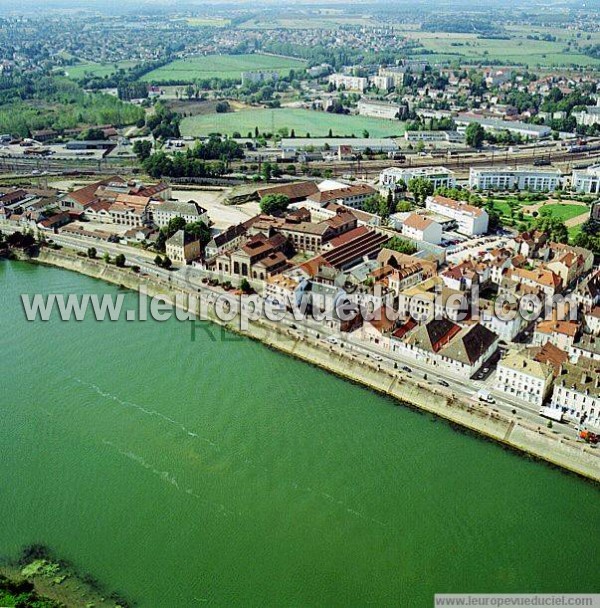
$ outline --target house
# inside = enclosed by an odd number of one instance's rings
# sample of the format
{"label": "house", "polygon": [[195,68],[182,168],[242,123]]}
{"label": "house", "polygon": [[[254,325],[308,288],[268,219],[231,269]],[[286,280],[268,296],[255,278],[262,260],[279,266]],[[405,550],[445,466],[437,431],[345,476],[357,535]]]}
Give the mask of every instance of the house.
{"label": "house", "polygon": [[541,321],[536,325],[533,336],[532,344],[542,346],[548,342],[564,351],[568,351],[579,336],[581,328],[581,323],[574,321],[566,321],[549,320],[545,321]]}
{"label": "house", "polygon": [[577,424],[600,430],[600,362],[582,358],[577,365],[567,362],[563,365],[554,385],[550,406],[558,412],[562,412],[565,417]]}
{"label": "house", "polygon": [[554,377],[552,364],[534,360],[528,354],[515,351],[510,351],[498,364],[494,389],[506,394],[510,399],[516,399],[537,407],[541,407],[549,394]]}
{"label": "house", "polygon": [[425,216],[415,213],[411,213],[404,221],[402,225],[402,234],[407,237],[419,241],[427,242],[436,245],[440,245],[442,241],[442,226],[433,220]]}
{"label": "house", "polygon": [[457,228],[458,232],[471,236],[487,234],[489,225],[489,216],[486,210],[466,203],[462,201],[458,201],[439,195],[433,195],[426,198],[426,208],[432,212],[453,219],[457,224]]}
{"label": "house", "polygon": [[299,202],[319,192],[319,189],[317,185],[314,181],[305,181],[267,187],[258,189],[257,194],[260,200],[266,196],[276,194],[280,194],[288,197],[291,203]]}
{"label": "house", "polygon": [[600,339],[595,336],[587,334],[582,334],[578,340],[571,345],[569,352],[570,358],[572,362],[577,363],[582,358],[586,358],[595,361],[600,361]]}
{"label": "house", "polygon": [[584,324],[587,332],[595,336],[600,336],[600,306],[597,306],[590,311],[584,313]]}
{"label": "house", "polygon": [[150,222],[150,198],[141,196],[124,194],[117,194],[115,202],[111,204],[108,210],[113,223],[118,225],[133,226],[131,227],[144,226]]}
{"label": "house", "polygon": [[183,229],[178,231],[166,241],[165,245],[166,249],[166,254],[174,263],[186,264],[200,257],[200,241],[185,233]]}
{"label": "house", "polygon": [[391,343],[390,339],[392,332],[396,325],[398,316],[396,311],[389,307],[382,307],[377,309],[367,318],[363,320],[362,326],[357,329],[354,334],[359,340],[373,345],[389,352]]}
{"label": "house", "polygon": [[206,259],[215,257],[225,252],[238,248],[247,234],[247,227],[243,224],[237,224],[230,227],[214,236],[205,247],[205,255]]}

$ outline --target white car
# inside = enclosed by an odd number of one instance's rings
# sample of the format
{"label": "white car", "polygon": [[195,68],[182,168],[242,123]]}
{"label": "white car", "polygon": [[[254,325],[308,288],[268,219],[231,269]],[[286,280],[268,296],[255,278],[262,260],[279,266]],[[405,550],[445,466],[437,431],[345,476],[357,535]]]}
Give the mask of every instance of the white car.
{"label": "white car", "polygon": [[370,356],[377,361],[383,361],[383,359],[380,355],[374,354]]}

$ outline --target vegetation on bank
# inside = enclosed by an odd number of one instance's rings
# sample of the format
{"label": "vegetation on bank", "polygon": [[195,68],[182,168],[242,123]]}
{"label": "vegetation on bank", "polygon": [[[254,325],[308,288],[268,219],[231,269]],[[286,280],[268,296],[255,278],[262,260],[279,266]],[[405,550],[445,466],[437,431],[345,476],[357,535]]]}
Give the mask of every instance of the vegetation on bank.
{"label": "vegetation on bank", "polygon": [[61,76],[25,76],[0,79],[0,132],[29,138],[34,130],[51,129],[60,132],[73,128],[108,124],[116,126],[121,126],[138,123],[144,116],[144,111],[139,107],[125,103],[113,96],[99,93],[87,93],[73,81]]}

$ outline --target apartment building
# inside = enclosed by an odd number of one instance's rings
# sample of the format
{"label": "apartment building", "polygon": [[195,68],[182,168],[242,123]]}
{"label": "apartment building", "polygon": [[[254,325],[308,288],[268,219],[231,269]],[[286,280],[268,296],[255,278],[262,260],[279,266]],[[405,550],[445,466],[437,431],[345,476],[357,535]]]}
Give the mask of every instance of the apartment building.
{"label": "apartment building", "polygon": [[347,90],[363,92],[364,90],[368,88],[368,78],[336,73],[330,75],[328,79],[329,83],[334,85],[336,89],[343,88]]}
{"label": "apartment building", "polygon": [[561,186],[562,179],[560,170],[540,170],[533,168],[476,168],[470,168],[469,187],[484,190],[494,189],[499,190],[518,190],[545,191],[552,192]]}
{"label": "apartment building", "polygon": [[424,178],[431,182],[435,189],[443,187],[449,188],[454,187],[455,183],[454,171],[441,167],[403,168],[391,167],[382,171],[379,178],[380,185],[387,188],[392,188],[401,182],[408,184],[411,179],[419,177]]}

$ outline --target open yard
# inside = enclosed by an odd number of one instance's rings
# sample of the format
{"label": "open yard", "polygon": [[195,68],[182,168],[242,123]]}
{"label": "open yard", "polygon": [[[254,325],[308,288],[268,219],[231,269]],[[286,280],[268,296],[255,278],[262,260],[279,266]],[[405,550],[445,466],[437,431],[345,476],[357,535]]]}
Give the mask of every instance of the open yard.
{"label": "open yard", "polygon": [[265,70],[276,71],[283,75],[287,75],[291,69],[301,69],[305,67],[306,63],[300,60],[275,56],[256,54],[249,54],[245,55],[214,55],[188,58],[176,60],[168,64],[150,72],[142,78],[147,82],[187,81],[191,82],[196,80],[217,78],[241,81],[241,72]]}
{"label": "open yard", "polygon": [[340,115],[302,109],[281,108],[283,109],[249,109],[230,113],[202,115],[185,118],[181,124],[182,135],[198,136],[218,133],[231,135],[236,132],[245,137],[257,127],[261,133],[272,133],[287,127],[289,134],[293,129],[297,137],[305,137],[308,132],[312,137],[327,136],[330,128],[334,136],[353,136],[362,137],[365,129],[371,137],[399,136],[404,133],[404,122],[358,116]]}
{"label": "open yard", "polygon": [[105,64],[88,62],[65,67],[65,71],[70,78],[77,79],[90,75],[102,78],[110,75],[114,73],[119,69],[127,69],[136,65],[137,61],[121,61],[121,62]]}
{"label": "open yard", "polygon": [[521,200],[516,196],[509,196],[505,197],[493,197],[493,209],[499,213],[506,220],[511,220],[527,224],[531,223],[538,214],[543,215],[547,214],[564,222],[568,228],[578,229],[578,226],[586,220],[589,215],[589,207],[584,204],[574,201],[565,201],[559,202],[555,199],[549,199],[546,201],[533,201]]}

